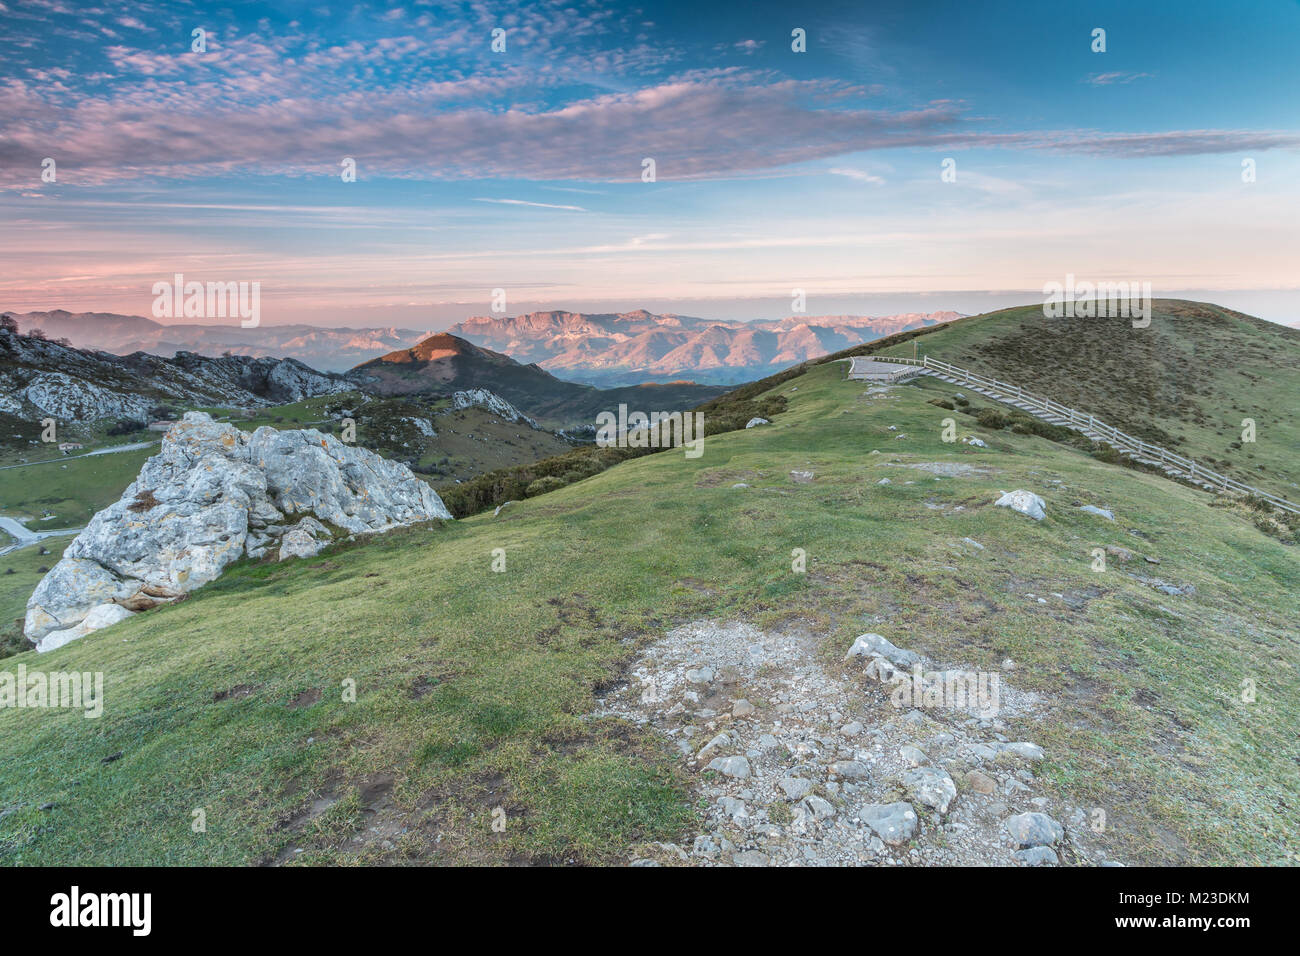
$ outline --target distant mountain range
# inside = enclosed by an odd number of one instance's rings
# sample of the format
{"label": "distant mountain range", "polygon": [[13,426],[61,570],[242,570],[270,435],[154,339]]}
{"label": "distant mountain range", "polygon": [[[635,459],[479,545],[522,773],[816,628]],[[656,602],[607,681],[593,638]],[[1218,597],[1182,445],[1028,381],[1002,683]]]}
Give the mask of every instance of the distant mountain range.
{"label": "distant mountain range", "polygon": [[102,350],[121,355],[142,352],[169,357],[181,350],[209,356],[221,356],[228,352],[236,356],[294,358],[317,370],[340,372],[375,357],[416,344],[431,332],[394,328],[325,328],[302,324],[242,328],[237,321],[219,325],[182,324],[164,325],[145,317],[95,312],[71,313],[60,309],[46,312],[10,313],[23,333],[39,327],[51,339],[67,338],[77,348]]}
{"label": "distant mountain range", "polygon": [[961,317],[960,313],[949,311],[882,316],[796,316],[774,321],[719,321],[641,310],[615,314],[590,314],[559,311],[536,312],[513,317],[472,317],[447,331],[476,344],[540,366],[564,378],[603,386],[683,378],[719,384],[735,384],[761,377],[788,366],[901,331],[943,323]]}
{"label": "distant mountain range", "polygon": [[553,426],[589,425],[601,411],[616,410],[621,402],[643,412],[685,410],[722,394],[726,388],[689,383],[653,384],[607,389],[561,380],[535,365],[527,365],[449,334],[435,334],[407,349],[395,350],[342,374],[319,372],[294,359],[234,355],[214,357],[183,351],[166,358],[138,351],[126,356],[71,347],[37,336],[19,334],[0,328],[0,430],[13,434],[49,415],[66,424],[118,419],[149,421],[154,407],[164,405],[191,407],[275,405],[294,402],[317,395],[357,391],[388,398],[401,396],[446,397],[484,389]]}
{"label": "distant mountain range", "polygon": [[[480,346],[542,368],[561,378],[605,387],[687,379],[710,384],[738,384],[809,359],[901,331],[945,322],[961,316],[951,311],[880,316],[796,316],[774,321],[749,322],[713,320],[639,310],[615,315],[551,311],[508,317],[473,317],[447,331]],[[169,357],[181,350],[209,356],[223,355],[292,358],[325,372],[343,372],[359,364],[416,346],[433,333],[401,328],[324,328],[304,324],[243,329],[237,323],[164,325],[144,317],[95,312],[77,313],[57,310],[13,315],[23,333],[39,327],[52,339],[66,338],[76,347],[102,350],[121,355],[142,352]]]}
{"label": "distant mountain range", "polygon": [[398,350],[358,366],[346,374],[346,379],[367,392],[384,396],[419,394],[447,394],[454,390],[487,388],[535,417],[557,424],[591,423],[601,411],[616,410],[621,402],[644,412],[686,410],[726,392],[724,387],[684,382],[645,384],[601,389],[560,379],[535,364],[522,364],[507,356],[475,345],[457,336],[444,333],[433,335],[409,349]]}

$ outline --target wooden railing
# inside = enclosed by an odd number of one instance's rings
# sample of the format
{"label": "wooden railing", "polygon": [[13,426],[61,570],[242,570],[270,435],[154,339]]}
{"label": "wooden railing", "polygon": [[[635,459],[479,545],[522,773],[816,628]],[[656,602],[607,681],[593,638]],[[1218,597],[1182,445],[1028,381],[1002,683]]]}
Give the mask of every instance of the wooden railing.
{"label": "wooden railing", "polygon": [[1094,433],[1122,452],[1167,466],[1197,482],[1227,491],[1234,491],[1255,496],[1285,511],[1300,514],[1300,507],[1285,499],[1231,478],[1185,457],[1126,433],[1098,419],[1092,414],[1075,409],[1025,390],[1020,386],[990,378],[927,356],[917,359],[872,355],[872,360],[920,367],[923,373],[938,374],[957,382],[990,392],[995,399],[1025,403],[1036,414],[1062,419],[1066,426],[1078,431]]}

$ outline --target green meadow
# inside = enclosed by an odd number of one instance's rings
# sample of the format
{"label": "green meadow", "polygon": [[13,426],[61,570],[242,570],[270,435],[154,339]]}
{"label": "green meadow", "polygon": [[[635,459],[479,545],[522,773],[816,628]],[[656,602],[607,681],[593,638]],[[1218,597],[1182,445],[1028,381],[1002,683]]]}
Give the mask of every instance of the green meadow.
{"label": "green meadow", "polygon": [[[824,662],[867,690],[867,678],[840,659],[856,634],[871,629],[944,665],[994,669],[1008,656],[1019,664],[1006,683],[1040,695],[1045,709],[1007,732],[1045,747],[1039,788],[1081,807],[1106,809],[1108,855],[1129,863],[1266,864],[1294,860],[1300,780],[1296,621],[1300,557],[1206,494],[1030,434],[981,429],[971,416],[930,405],[956,389],[929,379],[875,397],[831,361],[774,386],[790,405],[771,425],[710,436],[697,460],[671,450],[631,460],[556,491],[459,521],[409,528],[284,564],[243,562],[181,603],[155,610],[47,654],[18,653],[0,666],[104,673],[104,716],[91,720],[72,710],[0,709],[0,862],[11,864],[257,864],[623,862],[644,842],[685,838],[697,811],[691,782],[668,742],[635,725],[589,715],[641,650],[675,625],[700,618],[749,621],[766,628],[797,620],[819,634]],[[1039,523],[991,503],[1016,487],[1044,497],[1048,517]],[[988,448],[943,442],[941,421],[949,416]],[[1132,553],[1095,571],[1093,550],[1110,546]],[[946,359],[960,361],[957,326],[943,330]],[[1114,510],[1114,523],[1077,510],[1084,503]],[[807,573],[791,571],[792,549],[807,551]],[[1188,591],[1172,597],[1150,586],[1155,577]],[[814,471],[811,483],[793,483],[790,470]]]}

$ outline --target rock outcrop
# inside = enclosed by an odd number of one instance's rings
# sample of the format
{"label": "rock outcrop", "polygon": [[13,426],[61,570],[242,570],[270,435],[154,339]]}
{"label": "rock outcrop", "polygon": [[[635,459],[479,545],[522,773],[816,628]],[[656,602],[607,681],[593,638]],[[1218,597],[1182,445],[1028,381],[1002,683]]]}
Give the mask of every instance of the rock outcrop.
{"label": "rock outcrop", "polygon": [[541,427],[532,419],[525,415],[504,399],[492,392],[485,389],[477,388],[453,392],[452,398],[453,407],[458,410],[473,407],[481,407],[510,423],[521,422],[536,430]]}
{"label": "rock outcrop", "polygon": [[451,515],[437,494],[404,466],[315,430],[281,431],[263,426],[250,435],[201,413],[189,413],[166,433],[159,454],[149,459],[118,502],[96,514],[34,591],[26,606],[25,635],[43,651],[59,646],[121,616],[100,610],[107,604],[135,612],[175,598],[215,579],[229,563],[244,557],[261,558],[278,546],[280,559],[314,554],[337,534],[369,533]]}
{"label": "rock outcrop", "polygon": [[62,423],[116,419],[148,420],[150,408],[171,403],[206,406],[263,406],[295,402],[312,396],[350,391],[356,387],[344,378],[320,373],[294,360],[237,356],[211,358],[181,351],[169,359],[138,352],[125,356],[76,349],[60,343],[0,330],[0,412],[20,417],[54,417]]}

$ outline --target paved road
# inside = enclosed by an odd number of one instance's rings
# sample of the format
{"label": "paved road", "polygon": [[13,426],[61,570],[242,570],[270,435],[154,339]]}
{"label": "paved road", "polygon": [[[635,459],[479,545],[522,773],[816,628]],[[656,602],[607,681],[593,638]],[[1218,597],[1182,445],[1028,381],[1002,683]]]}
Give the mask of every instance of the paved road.
{"label": "paved road", "polygon": [[17,543],[0,549],[0,556],[30,545],[49,537],[64,536],[78,533],[83,529],[63,529],[38,531],[34,532],[25,527],[21,522],[13,518],[0,516],[0,528],[13,537]]}
{"label": "paved road", "polygon": [[150,447],[159,443],[151,440],[151,442],[138,442],[98,449],[81,455],[66,455],[38,461],[4,466],[0,466],[0,470],[32,466],[55,462],[64,462],[78,458],[132,451]]}

